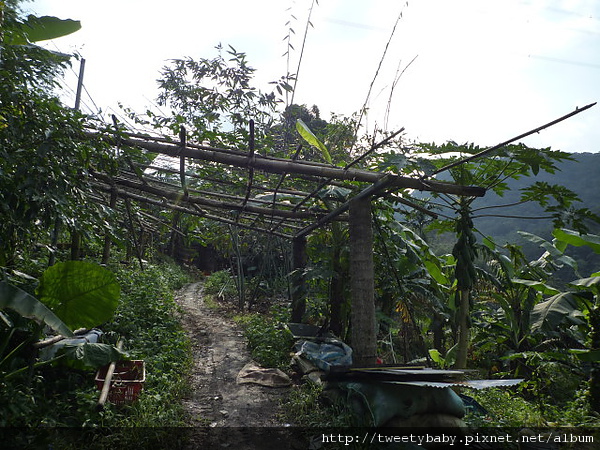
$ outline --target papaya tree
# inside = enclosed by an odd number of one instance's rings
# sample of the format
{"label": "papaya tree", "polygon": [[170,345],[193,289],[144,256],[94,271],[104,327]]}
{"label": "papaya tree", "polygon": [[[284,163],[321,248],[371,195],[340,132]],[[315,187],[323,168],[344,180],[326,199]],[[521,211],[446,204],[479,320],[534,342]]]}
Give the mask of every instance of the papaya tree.
{"label": "papaya tree", "polygon": [[[483,150],[472,144],[459,145],[453,141],[442,145],[428,144],[418,145],[411,156],[414,160],[404,165],[401,170],[411,173],[419,169],[424,177],[435,174],[438,178],[464,185],[477,185],[493,191],[501,197],[508,188],[506,180],[524,177],[534,177],[540,170],[552,173],[556,171],[558,162],[573,159],[566,153],[549,149],[532,149],[523,144],[507,145],[497,150],[493,155],[480,159],[472,159],[459,164],[454,164],[465,158],[479,153]],[[435,194],[433,198],[435,203],[444,214],[444,218],[433,224],[438,230],[455,232],[456,240],[452,252],[456,260],[454,292],[453,298],[458,346],[456,364],[456,368],[465,368],[467,364],[467,354],[469,342],[470,312],[474,284],[477,280],[475,261],[478,255],[478,247],[474,222],[478,212],[476,197],[455,196]],[[580,230],[585,229],[587,221],[599,221],[598,217],[585,208],[575,209],[574,204],[579,200],[575,193],[562,186],[535,181],[521,190],[521,202],[535,202],[543,207],[547,218],[557,226],[568,224]],[[448,209],[454,217],[448,214]],[[491,214],[486,209],[486,215]]]}

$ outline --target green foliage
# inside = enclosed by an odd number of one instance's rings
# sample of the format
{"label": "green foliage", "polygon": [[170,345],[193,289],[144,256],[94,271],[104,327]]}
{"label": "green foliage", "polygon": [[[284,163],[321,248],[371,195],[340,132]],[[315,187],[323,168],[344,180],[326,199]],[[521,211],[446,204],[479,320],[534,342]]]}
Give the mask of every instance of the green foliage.
{"label": "green foliage", "polygon": [[14,310],[21,316],[25,318],[32,319],[42,322],[64,336],[70,336],[73,334],[71,329],[57,316],[46,306],[37,299],[21,289],[4,281],[0,281],[0,316],[4,319],[5,325],[12,327],[13,325],[9,318],[2,313],[2,310],[6,308]]}
{"label": "green foliage", "polygon": [[468,392],[491,414],[488,420],[483,421],[475,416],[467,416],[465,420],[468,425],[483,426],[529,427],[546,426],[547,423],[542,412],[534,405],[512,392],[505,389],[494,388]]}
{"label": "green foliage", "polygon": [[294,426],[310,428],[319,427],[347,427],[353,425],[353,419],[348,407],[339,402],[333,402],[328,399],[323,390],[323,386],[311,383],[307,383],[292,388],[285,400],[284,407],[284,418]]}
{"label": "green foliage", "polygon": [[296,128],[298,132],[306,142],[318,149],[321,153],[323,158],[327,163],[332,164],[332,159],[327,148],[314,134],[308,127],[301,119],[297,119],[296,124]]}
{"label": "green foliage", "polygon": [[117,307],[120,294],[120,288],[113,274],[109,270],[92,263],[80,261],[68,261],[56,264],[47,269],[41,277],[37,292],[41,302],[45,304],[54,312],[72,329],[95,327],[111,319]]}
{"label": "green foliage", "polygon": [[4,43],[10,45],[24,45],[35,42],[58,38],[78,31],[81,27],[81,22],[69,19],[61,19],[50,16],[37,17],[33,15],[29,15],[25,21],[18,21],[11,33],[4,37]]}
{"label": "green foliage", "polygon": [[[118,427],[165,427],[182,425],[184,414],[179,400],[185,392],[187,375],[191,362],[189,342],[176,316],[177,308],[173,298],[173,289],[180,287],[188,277],[174,265],[150,265],[143,273],[136,267],[117,266],[113,268],[121,288],[121,301],[113,321],[102,327],[114,343],[118,336],[125,337],[125,347],[132,358],[145,360],[147,369],[147,380],[138,402],[131,406],[118,408],[108,403],[101,413],[96,410],[99,393],[94,384],[94,372],[81,366],[78,370],[61,367],[46,367],[38,371],[28,387],[20,378],[0,381],[0,426],[33,426],[110,427],[115,431],[102,442],[108,446],[111,439],[122,445],[132,445],[143,438],[127,428],[120,432]],[[80,357],[80,362],[94,360],[106,350],[103,346],[80,347],[73,349]]]}
{"label": "green foliage", "polygon": [[69,56],[54,53],[33,45],[14,45],[7,43],[30,31],[38,39],[72,30],[63,30],[65,23],[48,18],[20,20],[17,8],[11,2],[4,7],[4,21],[2,25],[5,40],[0,61],[0,214],[3,219],[0,223],[0,266],[12,266],[19,252],[33,244],[36,240],[49,241],[50,230],[54,230],[57,222],[64,224],[69,229],[91,234],[102,223],[106,212],[97,202],[87,201],[87,194],[91,192],[90,177],[86,176],[92,164],[98,171],[113,167],[114,152],[104,152],[104,144],[85,139],[83,133],[83,115],[63,105],[53,92],[58,78],[69,63]]}
{"label": "green foliage", "polygon": [[[151,114],[151,119],[158,127],[169,127],[176,134],[181,124],[191,125],[191,134],[200,141],[207,140],[216,145],[232,145],[247,141],[249,136],[247,127],[251,118],[256,122],[259,139],[272,121],[272,114],[278,102],[274,93],[263,93],[251,85],[255,70],[249,66],[246,55],[230,46],[225,51],[220,44],[216,48],[219,55],[211,59],[205,58],[195,60],[191,58],[171,60],[169,66],[164,67],[158,83],[161,92],[158,98],[159,105],[169,106],[174,112],[172,117],[162,117]],[[282,80],[277,86],[288,90],[289,85]]]}
{"label": "green foliage", "polygon": [[218,271],[211,274],[206,278],[203,285],[204,293],[214,297],[223,297],[229,299],[233,299],[237,294],[236,284],[229,270],[221,270],[223,271]]}
{"label": "green foliage", "polygon": [[293,341],[291,333],[284,326],[286,315],[284,311],[280,310],[275,312],[272,316],[267,316],[260,314],[249,314],[236,317],[236,321],[242,326],[253,359],[259,364],[265,367],[284,368],[289,365],[290,357]]}

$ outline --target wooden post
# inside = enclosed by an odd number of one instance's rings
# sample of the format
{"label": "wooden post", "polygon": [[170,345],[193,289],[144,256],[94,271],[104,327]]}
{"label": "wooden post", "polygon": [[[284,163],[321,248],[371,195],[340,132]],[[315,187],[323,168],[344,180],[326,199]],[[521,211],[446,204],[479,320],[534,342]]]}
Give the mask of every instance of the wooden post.
{"label": "wooden post", "polygon": [[[102,259],[102,264],[108,264],[110,256],[110,249],[112,241],[109,231],[107,229],[105,236],[103,252]],[[109,205],[112,210],[114,210],[116,206],[117,198],[117,192],[115,187],[111,191],[110,201]]]}
{"label": "wooden post", "polygon": [[372,230],[371,201],[370,197],[354,199],[350,202],[349,209],[350,266],[350,281],[352,301],[351,318],[351,345],[353,349],[353,366],[373,365],[376,361],[376,350],[377,346],[374,295],[373,231]]}
{"label": "wooden post", "polygon": [[305,287],[305,283],[303,271],[306,266],[307,260],[306,246],[307,242],[306,237],[303,236],[294,238],[292,242],[292,268],[293,274],[291,278],[291,293],[292,307],[291,322],[296,323],[301,323],[306,309]]}
{"label": "wooden post", "polygon": [[[71,234],[71,260],[79,260],[81,257],[81,235],[77,228],[74,228]],[[85,66],[85,60],[83,57],[80,62],[80,68],[74,109],[79,112],[80,106],[83,83],[84,74]]]}

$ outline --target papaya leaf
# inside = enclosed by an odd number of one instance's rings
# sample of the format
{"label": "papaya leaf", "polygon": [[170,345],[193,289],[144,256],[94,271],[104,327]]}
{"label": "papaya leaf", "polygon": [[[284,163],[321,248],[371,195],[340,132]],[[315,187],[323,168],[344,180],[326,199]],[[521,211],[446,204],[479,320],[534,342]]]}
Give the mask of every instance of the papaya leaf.
{"label": "papaya leaf", "polygon": [[106,269],[93,263],[78,261],[67,261],[52,266],[45,271],[40,280],[40,284],[37,291],[40,301],[46,305],[71,328],[91,328],[99,325],[111,319],[117,307],[120,294],[120,287],[112,273]]}
{"label": "papaya leaf", "polygon": [[296,128],[299,133],[303,139],[311,145],[320,150],[323,157],[326,162],[333,165],[332,159],[329,153],[327,148],[313,133],[309,128],[301,119],[297,119]]}
{"label": "papaya leaf", "polygon": [[33,319],[44,323],[60,334],[66,336],[72,336],[73,333],[69,327],[47,307],[37,299],[28,293],[17,287],[2,281],[0,284],[0,308],[8,308],[15,311],[25,318]]}

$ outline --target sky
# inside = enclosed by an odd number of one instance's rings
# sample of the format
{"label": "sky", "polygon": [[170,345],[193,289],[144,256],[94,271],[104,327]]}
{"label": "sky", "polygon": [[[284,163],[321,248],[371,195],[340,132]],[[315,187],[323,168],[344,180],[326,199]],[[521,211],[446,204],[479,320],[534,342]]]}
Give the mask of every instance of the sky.
{"label": "sky", "polygon": [[[299,71],[297,71],[308,14],[314,0],[234,0],[202,1],[106,0],[102,2],[79,0],[36,0],[22,5],[25,12],[81,20],[82,30],[45,44],[50,49],[79,54],[86,60],[82,104],[85,111],[123,114],[117,104],[122,104],[140,113],[153,105],[158,94],[157,79],[168,60],[185,57],[214,58],[219,43],[245,53],[251,66],[256,69],[256,86],[270,92],[270,83],[288,72],[285,36],[293,29],[289,71],[298,74],[294,103],[318,106],[324,119],[331,113],[349,115],[368,105],[363,131],[372,132],[376,129],[392,131],[405,127],[407,139],[423,142],[469,142],[484,147],[498,144],[600,99],[600,3],[596,0],[328,0],[320,0],[312,11]],[[582,113],[522,141],[528,146],[573,152],[600,152],[600,104]],[[68,101],[73,101],[79,67],[76,61],[65,79]]]}

